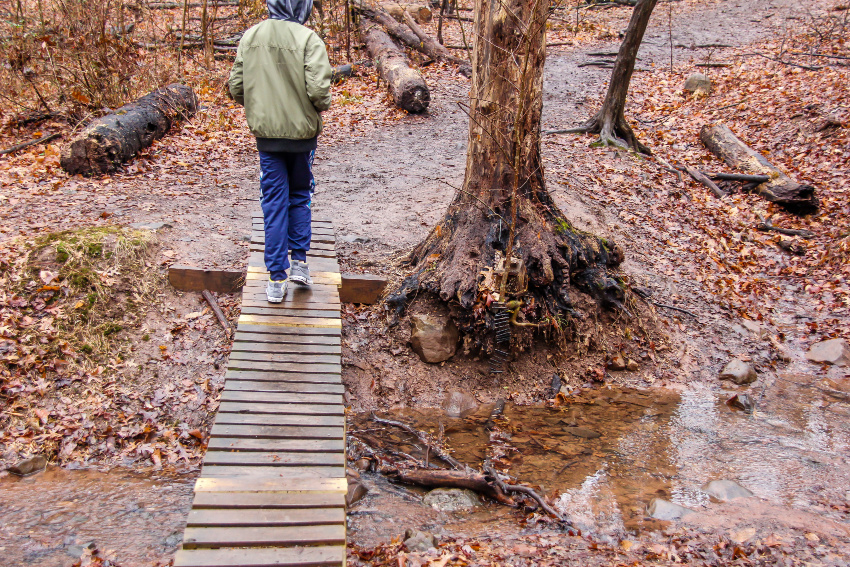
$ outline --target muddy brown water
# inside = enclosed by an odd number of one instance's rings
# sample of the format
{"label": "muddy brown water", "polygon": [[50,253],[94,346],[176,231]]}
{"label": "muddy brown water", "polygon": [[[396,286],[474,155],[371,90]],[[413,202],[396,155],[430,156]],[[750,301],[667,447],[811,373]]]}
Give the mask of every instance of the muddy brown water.
{"label": "muddy brown water", "polygon": [[[713,505],[701,488],[711,480],[732,479],[751,490],[760,501],[810,512],[849,525],[848,518],[827,506],[828,502],[847,502],[850,488],[850,424],[847,398],[831,390],[821,378],[791,374],[769,385],[762,396],[758,387],[754,391],[758,406],[753,415],[733,409],[724,403],[735,392],[697,385],[678,391],[665,390],[643,391],[605,388],[568,398],[556,407],[507,406],[497,431],[490,433],[483,428],[491,406],[484,406],[466,418],[450,418],[440,409],[400,410],[390,415],[439,436],[439,429],[456,457],[470,466],[480,467],[485,456],[494,459],[508,475],[538,486],[577,527],[600,538],[615,541],[644,530],[656,530],[667,524],[646,517],[645,510],[652,498],[660,497],[709,515]],[[439,512],[421,504],[423,490],[393,485],[371,472],[362,475],[370,493],[350,511],[350,541],[369,546],[398,536],[411,527],[445,535],[478,537],[514,534],[523,515],[492,503],[467,512]],[[372,423],[366,415],[357,415],[351,425],[365,441],[380,439],[415,457],[425,457],[410,435]]]}
{"label": "muddy brown water", "polygon": [[194,478],[182,477],[153,478],[120,470],[104,473],[91,470],[68,470],[52,467],[47,470],[25,478],[9,476],[0,479],[0,566],[56,567],[73,565],[80,557],[85,546],[92,544],[104,556],[113,558],[118,564],[145,567],[164,565],[170,561],[182,539],[182,533],[191,503]]}

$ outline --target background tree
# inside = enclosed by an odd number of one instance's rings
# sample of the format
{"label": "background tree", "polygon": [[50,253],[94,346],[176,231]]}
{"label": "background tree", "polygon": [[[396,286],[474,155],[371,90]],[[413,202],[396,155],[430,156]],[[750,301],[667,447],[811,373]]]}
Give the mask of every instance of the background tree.
{"label": "background tree", "polygon": [[502,290],[489,286],[482,272],[495,266],[500,258],[520,258],[528,273],[528,292],[522,295],[524,314],[532,320],[561,315],[573,308],[569,290],[571,282],[607,301],[618,301],[620,287],[606,271],[622,261],[622,254],[614,244],[573,228],[546,190],[540,152],[543,74],[545,55],[545,27],[550,0],[477,0],[475,5],[472,85],[468,109],[469,119],[468,149],[464,181],[442,220],[409,256],[414,269],[398,294],[390,299],[401,307],[412,290],[428,290],[444,300],[460,303],[459,323],[469,331],[482,320],[482,309]]}
{"label": "background tree", "polygon": [[629,86],[636,62],[637,54],[653,10],[658,0],[639,0],[633,12],[613,68],[609,85],[603,104],[598,113],[579,127],[563,130],[554,130],[546,132],[551,134],[564,133],[588,133],[599,134],[598,144],[630,148],[642,153],[651,154],[649,148],[639,142],[625,117],[625,104]]}

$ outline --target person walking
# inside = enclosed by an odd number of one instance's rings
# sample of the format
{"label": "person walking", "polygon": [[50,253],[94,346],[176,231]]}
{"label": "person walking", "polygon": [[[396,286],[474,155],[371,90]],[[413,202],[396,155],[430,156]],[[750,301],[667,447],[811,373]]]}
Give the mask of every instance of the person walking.
{"label": "person walking", "polygon": [[312,165],[318,137],[323,125],[320,113],[328,109],[331,103],[330,86],[332,71],[325,46],[317,34],[303,25],[310,15],[313,0],[268,0],[269,18],[246,31],[240,41],[228,84],[231,97],[244,107],[249,129],[256,139],[261,169],[260,185],[265,237],[265,264],[268,271],[267,298],[270,303],[282,303],[289,281],[304,285],[312,285],[306,258],[311,238],[311,203],[315,186]]}

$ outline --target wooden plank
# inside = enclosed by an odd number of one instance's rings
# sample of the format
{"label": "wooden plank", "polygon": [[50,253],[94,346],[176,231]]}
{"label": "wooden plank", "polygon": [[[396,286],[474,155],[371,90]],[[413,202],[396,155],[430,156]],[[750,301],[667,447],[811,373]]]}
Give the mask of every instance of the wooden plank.
{"label": "wooden plank", "polygon": [[247,314],[245,315],[240,315],[238,322],[239,327],[243,324],[276,326],[291,327],[307,327],[333,329],[341,329],[341,320],[337,318],[304,317],[282,316],[260,315]]}
{"label": "wooden plank", "polygon": [[341,301],[348,303],[373,304],[380,300],[389,280],[385,277],[365,274],[341,274],[341,284],[339,292]]}
{"label": "wooden plank", "polygon": [[262,362],[289,363],[303,365],[328,364],[335,367],[340,359],[340,355],[330,354],[307,353],[301,354],[281,353],[251,352],[237,351],[230,354],[230,361]]}
{"label": "wooden plank", "polygon": [[260,333],[244,331],[237,331],[234,338],[235,341],[245,342],[279,344],[312,345],[340,345],[340,337],[337,335],[327,336],[315,334],[306,334],[299,331],[295,332],[284,328],[280,328],[278,333]]}
{"label": "wooden plank", "polygon": [[[285,306],[291,309],[340,309],[340,301],[336,285],[332,291],[321,291],[299,286],[288,286],[282,302]],[[268,301],[264,286],[253,286],[248,289],[243,289],[242,298],[242,306],[267,307],[271,305]],[[306,290],[301,293],[297,290]]]}
{"label": "wooden plank", "polygon": [[300,509],[323,508],[345,508],[346,504],[344,495],[340,493],[267,493],[223,492],[197,492],[192,505],[192,510],[198,510],[210,508],[215,509]]}
{"label": "wooden plank", "polygon": [[[313,276],[313,270],[319,272],[326,271],[339,272],[339,264],[335,259],[327,258],[316,258],[308,262],[311,269],[311,279]],[[248,262],[249,266],[261,267],[265,267],[264,253],[255,251],[249,253]]]}
{"label": "wooden plank", "polygon": [[273,527],[260,527],[202,528],[190,527],[185,530],[183,544],[184,549],[219,547],[294,546],[311,545],[345,545],[345,525],[325,525],[323,526]]}
{"label": "wooden plank", "polygon": [[259,342],[237,340],[233,343],[231,352],[256,352],[279,353],[322,354],[330,354],[339,356],[341,353],[341,346],[337,344],[303,344],[281,343]]}
{"label": "wooden plank", "polygon": [[243,413],[221,413],[216,416],[216,425],[246,425],[279,426],[344,427],[345,423],[344,417],[340,415],[319,415],[285,414]]}
{"label": "wooden plank", "polygon": [[340,327],[330,327],[326,328],[320,327],[305,327],[303,326],[286,328],[282,326],[253,324],[246,322],[238,326],[238,333],[256,333],[276,335],[289,335],[314,336],[338,338],[340,334]]}
{"label": "wooden plank", "polygon": [[227,527],[250,526],[261,527],[326,525],[341,524],[345,523],[345,510],[338,508],[311,508],[307,509],[249,509],[239,510],[227,509],[205,510],[191,510],[187,519],[187,527]]}
{"label": "wooden plank", "polygon": [[226,389],[221,396],[221,401],[233,401],[267,403],[293,403],[316,404],[335,404],[342,405],[343,401],[341,394],[312,393],[267,392],[256,392],[234,391]]}
{"label": "wooden plank", "polygon": [[[341,364],[319,364],[301,365],[289,362],[275,362],[242,360],[237,358],[231,358],[228,365],[228,369],[250,371],[285,372],[293,373],[298,372],[305,375],[310,374],[319,374],[326,375],[341,374]],[[305,379],[305,381],[325,381],[323,380],[309,380]]]}
{"label": "wooden plank", "polygon": [[296,366],[288,369],[280,369],[273,371],[228,369],[225,376],[226,380],[236,379],[237,380],[243,379],[255,381],[282,382],[304,383],[319,384],[332,384],[336,385],[341,384],[341,377],[339,373],[317,374],[306,374],[298,370]]}
{"label": "wooden plank", "polygon": [[344,480],[345,474],[345,467],[318,466],[286,467],[252,466],[218,466],[204,464],[201,475],[205,477],[238,477],[243,478],[248,482],[259,482],[273,479],[277,481],[285,479],[299,479],[303,478],[314,479],[328,479],[335,478]]}
{"label": "wooden plank", "polygon": [[210,435],[211,440],[218,438],[275,439],[298,439],[302,440],[315,439],[344,439],[344,427],[283,426],[261,425],[231,425],[219,423],[214,423]]}
{"label": "wooden plank", "polygon": [[335,416],[344,414],[344,409],[341,404],[318,404],[254,403],[222,401],[219,406],[219,413],[262,414],[289,415],[314,416]]}
{"label": "wooden plank", "polygon": [[290,307],[288,303],[283,302],[278,304],[273,304],[267,303],[264,307],[243,306],[241,312],[244,315],[266,315],[313,318],[340,318],[340,308],[332,309],[305,308],[300,309]]}
{"label": "wooden plank", "polygon": [[184,291],[200,291],[207,290],[220,293],[234,293],[241,289],[245,281],[245,272],[241,270],[225,270],[207,269],[175,264],[168,269],[168,278],[170,285],[176,289]]}
{"label": "wooden plank", "polygon": [[265,548],[245,549],[241,548],[197,549],[182,549],[178,551],[174,561],[174,567],[328,567],[345,565],[346,551],[344,546]]}
{"label": "wooden plank", "polygon": [[[310,264],[309,258],[336,258],[336,253],[333,249],[327,250],[311,246],[311,248],[307,251],[306,255],[308,259],[308,264]],[[264,252],[264,245],[260,244],[249,244],[249,252]]]}
{"label": "wooden plank", "polygon": [[[310,243],[310,249],[323,250],[328,250],[332,251],[336,248],[334,244],[335,240],[333,234],[324,234],[313,232]],[[256,232],[251,235],[250,244],[263,246],[265,239],[264,232]]]}
{"label": "wooden plank", "polygon": [[300,439],[240,438],[218,437],[209,440],[208,451],[219,450],[257,451],[272,452],[303,453],[335,453],[342,454],[345,450],[345,444],[343,439]]}
{"label": "wooden plank", "polygon": [[203,492],[254,493],[270,492],[279,494],[300,493],[307,494],[322,493],[347,494],[347,481],[344,476],[339,478],[317,477],[302,477],[285,479],[281,478],[243,478],[236,476],[229,478],[197,478],[195,485],[195,491],[196,495]]}
{"label": "wooden plank", "polygon": [[266,451],[213,451],[207,450],[203,460],[204,465],[223,466],[256,466],[279,467],[322,466],[336,467],[345,465],[346,455],[341,451],[337,453],[282,452]]}
{"label": "wooden plank", "polygon": [[[311,214],[311,226],[323,225],[332,226],[334,221],[326,217],[315,216]],[[262,222],[263,216],[262,210],[258,210],[252,213],[252,221],[261,220]]]}
{"label": "wooden plank", "polygon": [[231,379],[226,382],[226,390],[237,392],[280,392],[301,393],[344,394],[344,385],[340,383],[336,384],[330,384],[324,383],[320,384],[297,382],[265,381],[247,381],[236,379]]}
{"label": "wooden plank", "polygon": [[[341,282],[341,277],[339,273],[339,266],[323,262],[310,263],[311,277],[314,285],[328,285],[326,286],[339,285]],[[249,264],[246,269],[246,284],[256,281],[260,281],[264,287],[269,278],[269,273],[262,264]]]}

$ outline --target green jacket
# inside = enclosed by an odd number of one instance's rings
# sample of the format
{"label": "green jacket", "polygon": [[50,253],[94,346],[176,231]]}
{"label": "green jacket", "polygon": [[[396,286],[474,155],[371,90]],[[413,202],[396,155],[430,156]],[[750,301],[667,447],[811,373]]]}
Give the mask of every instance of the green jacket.
{"label": "green jacket", "polygon": [[244,106],[250,131],[255,137],[300,140],[315,138],[322,131],[322,120],[319,113],[328,109],[331,103],[330,82],[332,71],[324,44],[313,31],[295,22],[269,19],[256,25],[246,31],[239,43],[236,57],[229,79],[229,90],[235,101]]}

